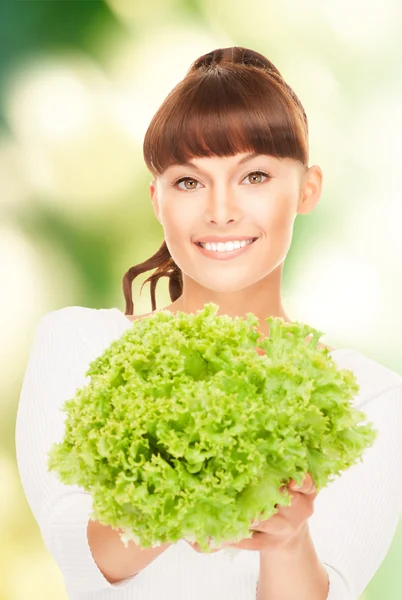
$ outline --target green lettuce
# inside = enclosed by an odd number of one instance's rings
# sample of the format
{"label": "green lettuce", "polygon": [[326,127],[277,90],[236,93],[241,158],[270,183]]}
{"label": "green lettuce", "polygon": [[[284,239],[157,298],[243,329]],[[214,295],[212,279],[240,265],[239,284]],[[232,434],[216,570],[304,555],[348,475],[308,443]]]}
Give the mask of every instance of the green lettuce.
{"label": "green lettuce", "polygon": [[[65,485],[77,484],[90,493],[93,500],[93,519],[124,530],[120,537],[125,545],[131,539],[145,548],[179,540],[197,541],[203,551],[210,552],[209,540],[216,546],[253,536],[249,526],[253,519],[268,519],[277,512],[275,505],[290,506],[289,492],[278,489],[292,478],[300,484],[309,472],[319,491],[344,470],[361,460],[364,450],[373,444],[378,433],[370,423],[361,423],[366,415],[355,409],[351,401],[360,389],[351,370],[337,368],[327,349],[317,347],[322,332],[302,323],[287,323],[279,317],[268,317],[269,337],[262,338],[257,317],[250,312],[243,318],[217,314],[218,305],[210,303],[195,314],[163,310],[137,321],[91,363],[86,374],[90,379],[89,385],[76,390],[74,398],[67,400],[62,409],[66,413],[64,439],[49,450],[48,470],[54,470]],[[255,348],[262,348],[266,354],[259,354]]]}

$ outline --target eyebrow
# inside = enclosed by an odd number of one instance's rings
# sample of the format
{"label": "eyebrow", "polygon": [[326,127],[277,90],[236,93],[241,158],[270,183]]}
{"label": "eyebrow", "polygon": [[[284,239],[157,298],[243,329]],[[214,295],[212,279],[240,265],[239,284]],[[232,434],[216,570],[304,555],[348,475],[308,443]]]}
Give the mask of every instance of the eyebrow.
{"label": "eyebrow", "polygon": [[[258,156],[262,156],[261,153],[255,152],[250,154],[249,154],[244,157],[238,161],[237,165],[240,165]],[[181,162],[171,166],[182,166],[191,167],[199,171],[203,170],[201,169],[196,165],[192,162]]]}

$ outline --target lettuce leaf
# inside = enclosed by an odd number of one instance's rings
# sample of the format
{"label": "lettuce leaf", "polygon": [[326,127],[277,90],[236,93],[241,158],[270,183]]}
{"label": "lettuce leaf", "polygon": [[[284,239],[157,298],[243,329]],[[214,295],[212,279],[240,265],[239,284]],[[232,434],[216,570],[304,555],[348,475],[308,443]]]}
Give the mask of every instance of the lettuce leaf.
{"label": "lettuce leaf", "polygon": [[326,349],[317,348],[322,332],[302,323],[287,323],[279,317],[268,317],[269,338],[261,338],[257,316],[249,313],[243,318],[217,314],[219,306],[211,302],[195,315],[181,312],[160,311],[138,321],[91,363],[87,372],[91,382],[76,391],[74,398],[67,400],[62,409],[67,415],[63,440],[53,445],[48,454],[48,471],[54,470],[65,485],[77,484],[90,493],[93,499],[93,519],[124,530],[120,537],[125,544],[131,539],[145,548],[179,540],[197,541],[203,551],[209,552],[211,547],[251,537],[250,524],[253,519],[267,519],[277,512],[275,505],[290,506],[290,495],[278,490],[292,478],[299,483],[310,473],[319,491],[338,475],[361,459],[365,449],[373,444],[378,434],[371,423],[362,423],[367,416],[353,407],[352,400],[359,390],[353,371],[338,368]]}

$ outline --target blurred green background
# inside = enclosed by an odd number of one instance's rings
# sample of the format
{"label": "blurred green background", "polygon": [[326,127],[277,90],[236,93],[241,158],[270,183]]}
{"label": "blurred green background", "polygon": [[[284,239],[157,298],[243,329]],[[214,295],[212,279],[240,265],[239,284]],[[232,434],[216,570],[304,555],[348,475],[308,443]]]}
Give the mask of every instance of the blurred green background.
{"label": "blurred green background", "polygon": [[[167,0],[51,1],[3,1],[0,22],[0,196],[1,350],[2,356],[0,418],[0,600],[50,600],[66,598],[62,576],[43,543],[20,484],[15,457],[14,428],[20,390],[35,327],[43,314],[70,305],[126,310],[120,280],[129,267],[150,257],[160,246],[164,233],[153,213],[147,188],[151,177],[142,160],[142,138],[155,111],[197,56],[219,47],[239,45],[258,50],[274,62],[303,103],[310,122],[310,164],[320,164],[325,177],[321,201],[312,214],[296,218],[292,247],[285,263],[283,283],[284,307],[292,319],[305,321],[325,332],[324,341],[336,347],[353,348],[401,374],[402,266],[400,159],[402,152],[402,39],[400,35],[402,4],[389,0],[369,5],[365,1],[281,0]],[[400,524],[387,556],[360,600],[399,600],[402,587],[402,528]],[[150,312],[149,284],[138,294],[147,273],[133,283],[135,314]],[[157,285],[158,308],[170,303],[166,278]]]}

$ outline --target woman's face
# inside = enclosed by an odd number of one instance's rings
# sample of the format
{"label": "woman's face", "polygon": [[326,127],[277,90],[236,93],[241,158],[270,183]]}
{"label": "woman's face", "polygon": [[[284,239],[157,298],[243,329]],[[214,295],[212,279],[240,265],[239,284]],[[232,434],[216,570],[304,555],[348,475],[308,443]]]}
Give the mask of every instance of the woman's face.
{"label": "woman's face", "polygon": [[[291,244],[294,220],[297,214],[307,214],[320,199],[322,171],[317,165],[309,168],[292,159],[278,159],[268,155],[254,155],[243,153],[228,157],[208,157],[195,159],[188,165],[172,165],[150,185],[151,198],[156,216],[164,228],[165,240],[173,259],[183,273],[205,288],[219,292],[232,292],[244,289],[267,277],[285,258]],[[229,260],[216,260],[203,254],[194,242],[209,236],[226,236],[258,238],[246,251]]]}

